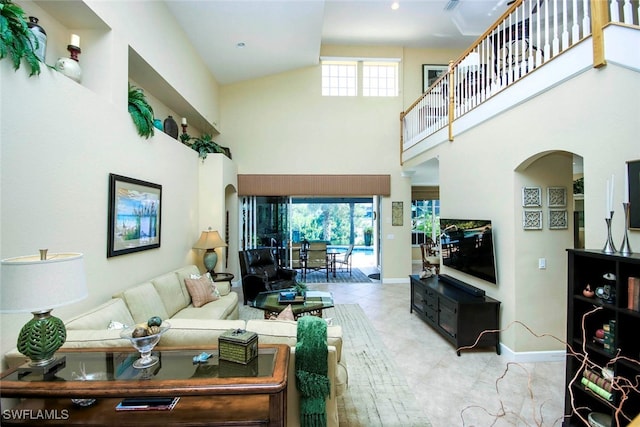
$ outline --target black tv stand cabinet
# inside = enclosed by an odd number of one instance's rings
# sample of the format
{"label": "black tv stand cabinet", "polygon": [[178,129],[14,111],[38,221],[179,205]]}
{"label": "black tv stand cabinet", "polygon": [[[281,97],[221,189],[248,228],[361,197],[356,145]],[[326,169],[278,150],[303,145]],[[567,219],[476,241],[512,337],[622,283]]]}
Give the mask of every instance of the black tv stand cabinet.
{"label": "black tv stand cabinet", "polygon": [[[422,279],[417,275],[410,275],[411,297],[410,313],[414,311],[429,325],[455,346],[457,355],[460,356],[460,347],[472,346],[484,330],[499,330],[499,318],[500,302],[484,295],[484,291],[452,277],[443,275]],[[496,353],[500,355],[499,332],[485,333],[475,347],[495,346]]]}

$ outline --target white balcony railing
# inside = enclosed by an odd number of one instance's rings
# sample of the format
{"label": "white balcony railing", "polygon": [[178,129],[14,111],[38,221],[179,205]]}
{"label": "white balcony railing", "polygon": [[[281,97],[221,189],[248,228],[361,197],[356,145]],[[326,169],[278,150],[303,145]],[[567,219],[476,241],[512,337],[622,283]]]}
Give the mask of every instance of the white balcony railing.
{"label": "white balcony railing", "polygon": [[[456,120],[536,69],[586,38],[597,32],[601,35],[602,28],[609,23],[640,26],[640,9],[637,2],[626,0],[518,0],[468,49],[456,60],[450,62],[448,71],[401,115],[402,138],[400,147],[404,151],[445,127],[449,127],[449,140],[453,140],[452,123]],[[594,36],[594,67],[604,64],[603,58],[598,58],[596,38]]]}

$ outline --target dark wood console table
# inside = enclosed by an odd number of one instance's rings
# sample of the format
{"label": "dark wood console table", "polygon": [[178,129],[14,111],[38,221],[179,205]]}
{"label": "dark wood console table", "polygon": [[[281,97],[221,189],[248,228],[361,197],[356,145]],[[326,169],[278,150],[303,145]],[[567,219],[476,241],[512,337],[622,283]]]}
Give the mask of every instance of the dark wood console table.
{"label": "dark wood console table", "polygon": [[[66,366],[55,373],[54,378],[46,379],[34,374],[20,377],[15,369],[3,373],[0,380],[0,396],[24,398],[11,409],[2,408],[2,425],[69,425],[138,426],[142,425],[165,426],[286,426],[287,378],[290,350],[288,345],[260,345],[258,358],[246,366],[218,360],[216,348],[158,348],[159,363],[145,372],[131,367],[131,362],[140,356],[132,349],[67,349],[57,354],[66,356]],[[147,397],[152,396],[181,397],[173,410],[116,411],[115,407],[125,397]],[[104,379],[81,381],[74,379],[74,372],[78,373],[83,366],[87,373],[102,372]],[[205,364],[193,365],[192,357],[206,350],[213,355]],[[97,398],[96,403],[87,407],[80,407],[71,402],[72,398]]]}
{"label": "dark wood console table", "polygon": [[[410,275],[411,295],[410,312],[414,311],[428,324],[456,347],[456,352],[460,357],[460,347],[470,346],[474,344],[481,332],[488,330],[499,330],[499,318],[500,302],[485,295],[483,291],[447,275],[434,276],[421,280],[418,275]],[[495,346],[496,353],[500,355],[499,332],[483,334],[475,347]]]}

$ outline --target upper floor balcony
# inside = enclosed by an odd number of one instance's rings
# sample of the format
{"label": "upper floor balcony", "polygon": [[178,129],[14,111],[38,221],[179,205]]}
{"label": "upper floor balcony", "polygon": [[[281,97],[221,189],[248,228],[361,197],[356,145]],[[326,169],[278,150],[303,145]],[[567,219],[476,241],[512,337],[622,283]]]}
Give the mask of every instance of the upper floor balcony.
{"label": "upper floor balcony", "polygon": [[450,62],[448,70],[428,88],[426,92],[405,111],[401,113],[401,164],[446,141],[453,141],[456,136],[496,115],[508,110],[582,72],[604,66],[609,61],[640,71],[640,9],[637,1],[623,0],[517,0],[484,34],[457,59]]}

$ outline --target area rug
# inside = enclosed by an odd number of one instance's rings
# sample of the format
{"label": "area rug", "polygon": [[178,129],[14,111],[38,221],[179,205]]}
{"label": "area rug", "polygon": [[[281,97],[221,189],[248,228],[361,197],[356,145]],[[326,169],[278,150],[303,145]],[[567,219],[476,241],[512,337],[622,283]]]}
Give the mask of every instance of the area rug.
{"label": "area rug", "polygon": [[352,275],[345,271],[338,271],[335,278],[330,272],[327,280],[326,271],[322,270],[318,271],[309,271],[305,277],[301,276],[300,272],[298,272],[297,280],[306,283],[367,283],[371,281],[367,275],[357,268],[352,268]]}
{"label": "area rug", "polygon": [[[346,359],[349,376],[348,388],[338,400],[340,427],[430,427],[431,423],[411,392],[405,379],[399,371],[394,361],[393,353],[386,348],[373,326],[360,306],[356,304],[343,304],[324,311],[324,317],[332,319],[333,324],[341,324],[343,331],[343,355]],[[240,319],[262,318],[263,311],[242,305],[240,311]]]}

